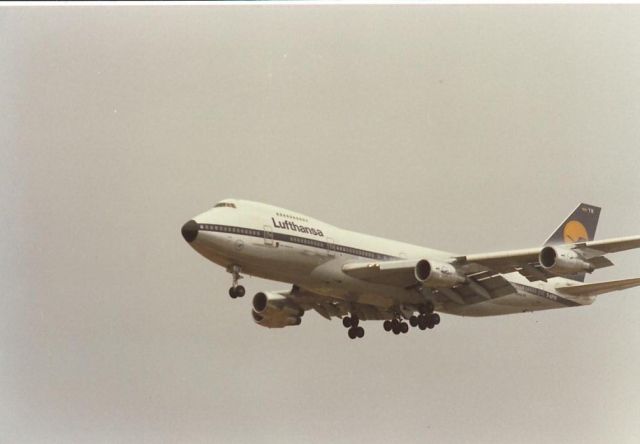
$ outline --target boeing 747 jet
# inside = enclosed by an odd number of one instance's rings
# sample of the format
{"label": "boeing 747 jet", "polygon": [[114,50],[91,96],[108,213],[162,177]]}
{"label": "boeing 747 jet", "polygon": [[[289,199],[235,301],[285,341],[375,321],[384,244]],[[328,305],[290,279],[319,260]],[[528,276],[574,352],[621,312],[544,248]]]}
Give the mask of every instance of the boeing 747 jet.
{"label": "boeing 747 jet", "polygon": [[253,319],[259,325],[272,328],[300,325],[305,311],[313,310],[327,319],[340,318],[351,339],[364,337],[363,321],[383,321],[384,330],[396,334],[407,333],[410,326],[424,330],[433,328],[440,323],[439,313],[468,316],[490,316],[593,304],[597,295],[640,285],[640,278],[584,283],[585,274],[613,265],[607,254],[640,247],[640,236],[595,241],[594,237],[601,208],[581,203],[542,246],[519,250],[474,254],[455,254],[345,230],[293,211],[261,203],[235,199],[226,199],[182,225],[182,235],[192,248],[207,259],[225,268],[232,275],[231,298],[243,297],[246,289],[238,282],[245,274],[291,284],[291,288],[281,291],[259,291],[253,298]]}

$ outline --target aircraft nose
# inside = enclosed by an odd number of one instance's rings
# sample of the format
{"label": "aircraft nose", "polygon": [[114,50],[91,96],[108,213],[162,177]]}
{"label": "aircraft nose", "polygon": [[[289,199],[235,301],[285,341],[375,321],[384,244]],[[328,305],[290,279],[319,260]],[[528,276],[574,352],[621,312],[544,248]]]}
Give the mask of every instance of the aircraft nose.
{"label": "aircraft nose", "polygon": [[190,243],[195,240],[198,234],[199,226],[197,222],[193,220],[189,220],[189,221],[185,223],[182,227],[181,232],[183,237],[186,241]]}

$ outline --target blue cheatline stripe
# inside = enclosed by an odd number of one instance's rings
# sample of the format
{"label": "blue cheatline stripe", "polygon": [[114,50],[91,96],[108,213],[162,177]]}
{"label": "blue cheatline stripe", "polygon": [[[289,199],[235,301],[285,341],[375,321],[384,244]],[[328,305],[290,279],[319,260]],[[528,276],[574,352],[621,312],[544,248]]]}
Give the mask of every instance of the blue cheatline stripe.
{"label": "blue cheatline stripe", "polygon": [[[397,257],[367,250],[359,249],[344,245],[335,244],[320,240],[299,236],[269,231],[267,235],[277,241],[287,242],[297,244],[313,247],[325,250],[333,250],[337,252],[349,254],[370,259],[383,260],[397,259]],[[199,224],[199,231],[206,231],[236,234],[260,238],[265,238],[265,231],[252,228],[215,224]]]}

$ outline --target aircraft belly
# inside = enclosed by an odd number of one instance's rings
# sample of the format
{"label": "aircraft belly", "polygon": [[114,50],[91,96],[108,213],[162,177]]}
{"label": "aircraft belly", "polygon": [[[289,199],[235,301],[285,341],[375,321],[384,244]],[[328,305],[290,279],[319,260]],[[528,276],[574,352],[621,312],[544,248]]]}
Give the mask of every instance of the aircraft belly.
{"label": "aircraft belly", "polygon": [[518,293],[510,293],[504,296],[476,303],[465,305],[449,302],[442,305],[438,310],[445,313],[466,316],[490,316],[528,312],[559,308],[564,306],[557,303],[534,295]]}
{"label": "aircraft belly", "polygon": [[372,305],[384,308],[400,304],[419,304],[425,302],[425,297],[416,291],[411,291],[404,288],[374,283],[369,282],[349,276],[342,271],[342,266],[350,259],[337,257],[320,265],[313,270],[305,281],[299,281],[298,283],[308,289],[321,294],[351,302]]}

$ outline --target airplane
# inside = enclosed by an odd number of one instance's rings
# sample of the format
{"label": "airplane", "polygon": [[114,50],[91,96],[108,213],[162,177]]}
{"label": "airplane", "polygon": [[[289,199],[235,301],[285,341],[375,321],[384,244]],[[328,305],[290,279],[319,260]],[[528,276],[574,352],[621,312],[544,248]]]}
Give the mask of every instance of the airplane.
{"label": "airplane", "polygon": [[252,315],[255,323],[268,328],[279,328],[301,324],[304,313],[312,309],[326,319],[340,318],[351,339],[362,338],[365,334],[361,321],[383,321],[383,329],[396,335],[407,333],[410,326],[422,330],[431,329],[440,323],[440,313],[465,316],[489,316],[591,305],[599,294],[640,286],[640,278],[584,283],[585,274],[614,264],[604,255],[640,247],[640,236],[635,236],[595,241],[594,237],[601,208],[581,202],[542,246],[518,250],[473,254],[455,254],[341,229],[297,212],[262,203],[236,199],[225,199],[182,225],[182,236],[196,252],[227,270],[232,275],[231,298],[243,297],[246,289],[238,282],[245,274],[291,284],[291,288],[283,291],[258,291],[252,299]]}

